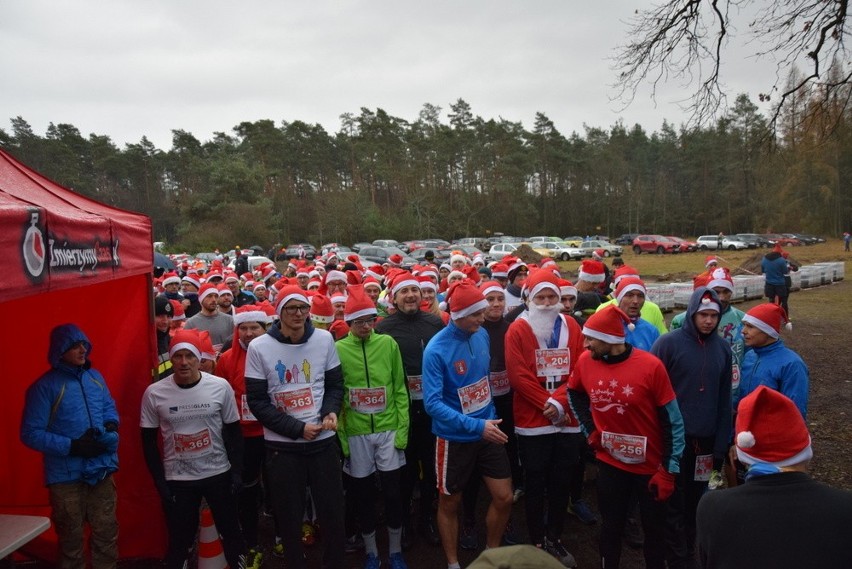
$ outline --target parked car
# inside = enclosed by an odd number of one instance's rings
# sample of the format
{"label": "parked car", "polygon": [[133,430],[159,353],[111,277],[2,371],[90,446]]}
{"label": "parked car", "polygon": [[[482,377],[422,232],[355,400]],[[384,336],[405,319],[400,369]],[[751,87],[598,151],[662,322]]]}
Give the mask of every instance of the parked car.
{"label": "parked car", "polygon": [[368,242],[357,242],[359,243],[354,243],[351,247],[351,251],[358,253],[363,247],[367,247],[372,246],[372,243]]}
{"label": "parked car", "polygon": [[772,246],[780,243],[781,246],[786,247],[799,245],[801,244],[798,239],[787,237],[781,234],[771,233],[761,235],[770,242]]}
{"label": "parked car", "polygon": [[[248,267],[250,272],[254,271],[256,267],[265,263],[273,263],[268,257],[264,256],[248,256]],[[234,259],[228,265],[229,270],[234,270],[236,260]]]}
{"label": "parked car", "polygon": [[361,258],[375,263],[382,264],[388,262],[388,258],[393,255],[397,254],[403,256],[402,265],[410,266],[416,264],[416,259],[412,257],[397,247],[381,247],[372,245],[363,248],[357,253]]}
{"label": "parked car", "polygon": [[439,249],[419,248],[409,253],[410,256],[417,260],[421,264],[425,262],[425,253],[431,250],[434,254],[434,262],[439,264],[443,262],[448,262],[451,255],[452,249],[448,248]]}
{"label": "parked car", "polygon": [[458,239],[454,240],[450,246],[455,245],[466,245],[473,246],[479,249],[484,251],[490,247],[492,243],[490,243],[488,238],[482,237],[465,237]]}
{"label": "parked car", "polygon": [[[305,243],[288,245],[284,252],[283,257],[288,260],[301,258],[302,254],[304,250],[304,258],[310,260],[316,259],[317,253],[316,249],[313,245]],[[282,255],[278,254],[278,258],[281,259]]]}
{"label": "parked car", "polygon": [[462,251],[465,255],[471,259],[477,256],[482,256],[483,258],[487,255],[483,251],[478,248],[474,246],[468,245],[464,245],[456,244],[446,249],[450,256],[453,251]]}
{"label": "parked car", "polygon": [[552,242],[559,243],[563,242],[563,239],[553,236],[534,236],[529,238],[525,240],[531,243],[548,242]]}
{"label": "parked car", "polygon": [[623,254],[623,247],[600,240],[588,240],[582,242],[579,248],[586,257],[591,257],[594,250],[599,249],[603,249],[603,256],[608,257],[612,255],[619,256]]}
{"label": "parked car", "polygon": [[584,255],[580,248],[572,247],[563,242],[542,241],[530,244],[534,251],[543,256],[558,259],[565,261],[573,259],[582,259]]}
{"label": "parked car", "polygon": [[408,246],[395,240],[389,239],[377,239],[372,242],[372,245],[380,247],[395,247],[401,250],[406,253],[408,252]]}
{"label": "parked car", "polygon": [[[737,235],[722,236],[722,244],[721,249],[732,250],[748,249],[748,244]],[[719,247],[719,239],[718,235],[703,235],[698,237],[696,242],[701,250],[718,249]]]}
{"label": "parked car", "polygon": [[679,237],[673,236],[665,236],[670,239],[679,243],[681,247],[681,252],[692,252],[698,250],[698,246],[696,242],[687,240]]}
{"label": "parked car", "polygon": [[679,253],[681,250],[679,243],[661,235],[649,234],[651,235],[639,235],[634,239],[632,249],[636,255],[643,253],[641,252],[662,254],[667,253]]}
{"label": "parked car", "polygon": [[632,233],[624,233],[612,242],[617,245],[628,246],[632,246],[634,239],[640,234]]}
{"label": "parked car", "polygon": [[816,238],[812,236],[799,233],[784,233],[783,236],[794,239],[798,240],[802,245],[812,245],[818,242]]}
{"label": "parked car", "polygon": [[487,255],[493,259],[498,260],[505,256],[513,253],[518,247],[518,245],[513,243],[499,243],[492,245]]}
{"label": "parked car", "polygon": [[762,236],[754,233],[738,233],[737,236],[741,238],[750,248],[767,248],[771,246],[770,242]]}
{"label": "parked car", "polygon": [[565,237],[562,241],[568,245],[572,247],[579,247],[583,240],[584,240],[584,236],[573,235],[575,236],[571,236]]}

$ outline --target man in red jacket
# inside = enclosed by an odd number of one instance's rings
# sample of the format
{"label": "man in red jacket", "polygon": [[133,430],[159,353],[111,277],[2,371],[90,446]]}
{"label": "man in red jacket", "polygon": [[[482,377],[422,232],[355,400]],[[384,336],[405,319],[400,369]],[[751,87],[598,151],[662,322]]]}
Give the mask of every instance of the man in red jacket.
{"label": "man in red jacket", "polygon": [[565,389],[561,389],[561,396],[554,396],[557,389],[566,383],[573,366],[583,350],[582,330],[574,319],[561,314],[559,282],[552,271],[540,269],[532,273],[525,282],[524,293],[527,309],[509,326],[505,341],[505,357],[510,384],[514,392],[514,416],[521,463],[525,473],[526,493],[525,503],[527,522],[531,543],[546,550],[568,567],[576,566],[576,562],[560,541],[569,500],[570,475],[578,461],[582,440],[579,423],[569,409]]}

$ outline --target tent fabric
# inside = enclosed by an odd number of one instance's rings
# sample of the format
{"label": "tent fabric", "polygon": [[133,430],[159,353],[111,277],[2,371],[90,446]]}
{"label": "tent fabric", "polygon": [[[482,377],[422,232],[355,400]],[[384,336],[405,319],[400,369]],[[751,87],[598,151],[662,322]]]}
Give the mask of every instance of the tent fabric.
{"label": "tent fabric", "polygon": [[[144,463],[139,426],[140,401],[156,361],[156,340],[153,327],[151,274],[153,258],[150,220],[144,215],[114,209],[70,192],[17,162],[0,149],[0,242],[7,247],[7,260],[0,292],[0,305],[4,326],[0,326],[0,351],[3,387],[0,403],[0,458],[4,466],[0,471],[0,513],[50,515],[41,454],[22,445],[19,435],[26,390],[49,366],[46,358],[51,328],[72,321],[92,339],[92,363],[104,375],[120,414],[119,472],[115,476],[118,496],[119,554],[121,558],[162,558],[166,543],[165,527],[158,497]],[[23,552],[55,563],[58,554],[55,533],[51,529],[23,548]],[[29,269],[44,261],[40,278],[34,278]],[[37,225],[42,241],[26,233]],[[75,260],[83,260],[80,266],[73,266]],[[26,260],[27,253],[37,254]]]}

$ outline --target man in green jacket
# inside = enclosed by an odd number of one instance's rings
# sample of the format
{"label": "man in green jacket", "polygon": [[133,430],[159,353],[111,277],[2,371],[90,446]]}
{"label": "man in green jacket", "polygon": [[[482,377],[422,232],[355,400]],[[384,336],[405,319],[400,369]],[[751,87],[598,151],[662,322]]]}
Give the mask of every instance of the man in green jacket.
{"label": "man in green jacket", "polygon": [[345,458],[343,470],[355,480],[354,489],[366,554],[365,569],[378,569],[380,565],[376,541],[375,487],[372,474],[378,471],[385,502],[385,513],[389,536],[389,564],[392,569],[408,569],[401,552],[402,506],[400,487],[401,470],[405,463],[404,450],[408,440],[409,418],[409,403],[406,378],[399,346],[392,337],[375,333],[373,329],[377,316],[375,305],[360,285],[349,285],[344,317],[350,329],[349,333],[336,343],[344,378],[344,393],[342,414],[338,426],[338,433]]}

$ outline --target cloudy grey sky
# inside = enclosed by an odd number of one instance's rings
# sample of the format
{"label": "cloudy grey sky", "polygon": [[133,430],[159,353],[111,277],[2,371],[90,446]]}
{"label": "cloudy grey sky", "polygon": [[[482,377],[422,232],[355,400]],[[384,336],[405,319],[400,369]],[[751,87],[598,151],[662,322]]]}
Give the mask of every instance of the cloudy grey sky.
{"label": "cloudy grey sky", "polygon": [[[71,123],[83,133],[109,135],[119,146],[146,136],[161,149],[171,148],[171,129],[184,129],[207,141],[215,131],[229,132],[239,122],[266,119],[320,123],[330,132],[339,131],[341,113],[380,108],[393,115],[413,122],[425,102],[442,107],[444,122],[451,103],[462,97],[477,116],[518,121],[531,128],[536,111],[545,112],[563,134],[584,133],[584,125],[607,128],[619,120],[657,131],[665,118],[677,126],[687,118],[676,103],[689,93],[675,82],[659,92],[656,107],[644,90],[627,109],[613,101],[615,76],[610,60],[617,45],[624,43],[628,17],[650,0],[575,1],[443,0],[262,1],[254,2],[147,0],[74,1],[4,0],[0,33],[0,127],[9,132],[11,117],[22,116],[41,135],[50,123]],[[748,92],[756,103],[758,92],[768,89],[774,79],[771,67],[734,57],[723,78],[731,93]]]}

